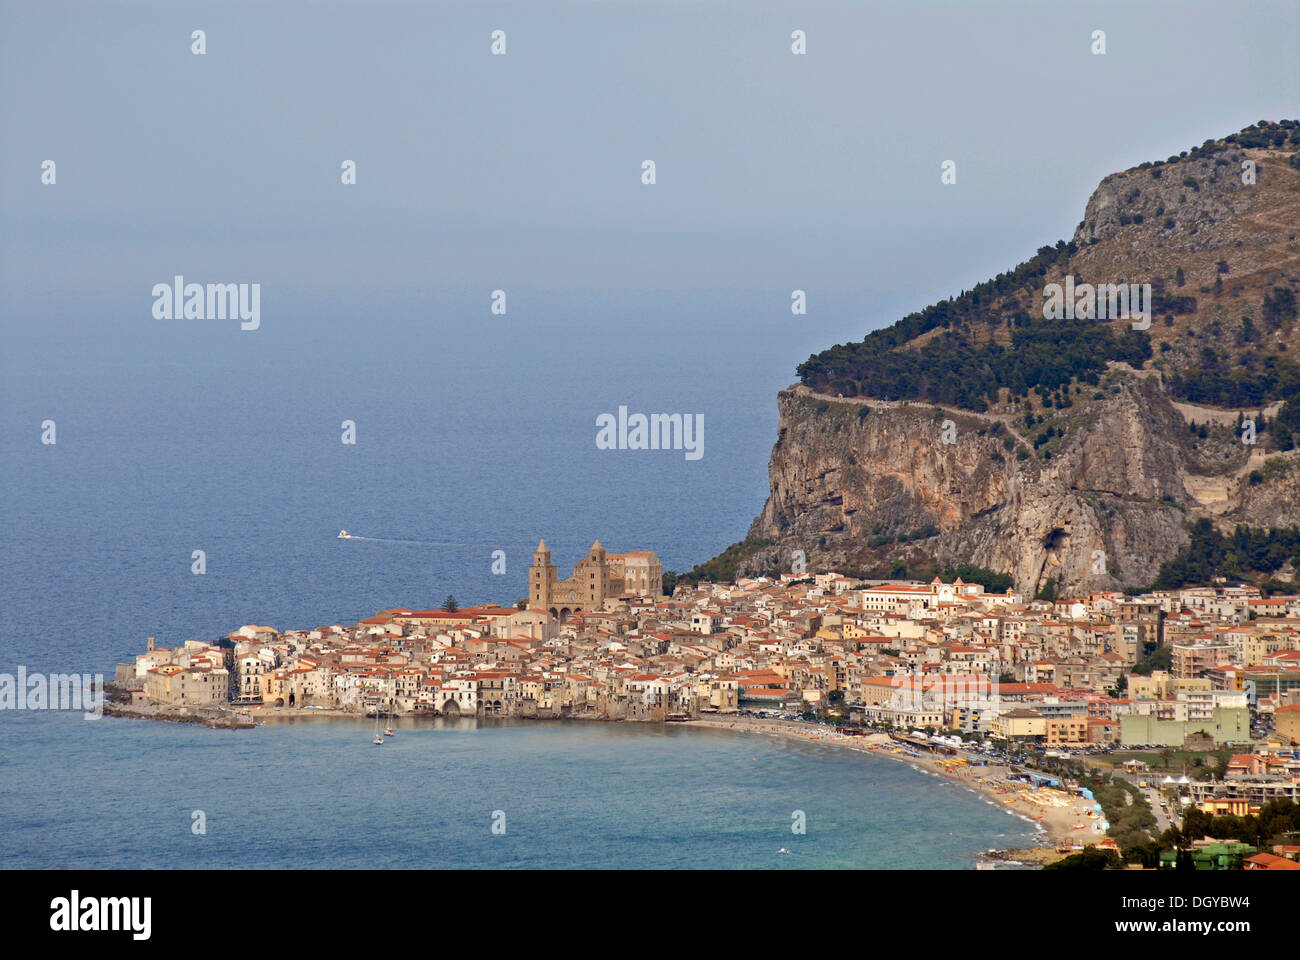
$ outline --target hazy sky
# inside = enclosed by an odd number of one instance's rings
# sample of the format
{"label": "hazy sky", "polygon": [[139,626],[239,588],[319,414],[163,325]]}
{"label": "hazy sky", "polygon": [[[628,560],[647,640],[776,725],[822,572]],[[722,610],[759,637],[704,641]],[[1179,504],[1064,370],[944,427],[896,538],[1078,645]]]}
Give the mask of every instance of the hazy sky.
{"label": "hazy sky", "polygon": [[[557,291],[744,291],[806,287],[814,304],[851,312],[853,298],[904,299],[913,307],[1002,269],[1074,229],[1089,193],[1106,172],[1186,148],[1254,121],[1300,114],[1300,6],[1296,3],[800,2],[246,3],[40,3],[6,3],[0,16],[0,217],[4,218],[2,283],[7,294],[128,292],[184,263],[207,275],[368,294],[380,303],[413,288],[458,290],[513,285]],[[832,332],[892,318],[829,317],[814,311]],[[338,183],[343,159],[359,163],[356,188]],[[58,186],[40,185],[40,162],[58,162]],[[490,56],[489,33],[507,31],[507,56]],[[940,185],[939,163],[956,160],[958,185]],[[643,159],[657,162],[658,185],[639,184]],[[808,55],[792,56],[790,32],[807,31]],[[191,29],[206,30],[207,55],[191,55]],[[1106,30],[1107,55],[1090,54],[1091,30]]]}

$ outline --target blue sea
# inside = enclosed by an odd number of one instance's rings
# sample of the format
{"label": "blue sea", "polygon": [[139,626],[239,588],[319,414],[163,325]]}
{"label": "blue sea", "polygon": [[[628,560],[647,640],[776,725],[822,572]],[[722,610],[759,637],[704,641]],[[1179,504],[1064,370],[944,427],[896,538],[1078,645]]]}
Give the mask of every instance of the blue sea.
{"label": "blue sea", "polygon": [[45,720],[26,714],[7,724],[0,793],[6,828],[0,832],[0,867],[137,868],[658,868],[663,869],[970,868],[987,847],[1022,845],[1030,836],[1028,825],[962,787],[892,760],[813,743],[789,742],[729,731],[586,722],[497,723],[408,721],[381,747],[373,746],[367,723],[320,719],[273,723],[252,731],[216,731],[198,726],[109,718],[91,722],[65,715]]}

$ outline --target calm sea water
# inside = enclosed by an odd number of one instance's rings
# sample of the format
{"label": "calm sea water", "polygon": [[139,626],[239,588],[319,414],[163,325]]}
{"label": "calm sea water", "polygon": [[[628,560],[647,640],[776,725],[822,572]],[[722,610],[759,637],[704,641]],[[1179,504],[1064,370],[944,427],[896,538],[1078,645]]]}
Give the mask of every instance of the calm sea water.
{"label": "calm sea water", "polygon": [[[958,786],[895,761],[824,746],[723,731],[588,723],[445,724],[408,722],[382,748],[372,745],[370,724],[322,720],[279,723],[253,731],[213,731],[201,727],[109,718],[90,722],[64,715],[50,722],[20,716],[0,763],[0,806],[7,822],[0,834],[0,867],[387,868],[969,868],[986,847],[1024,844],[1032,834],[1027,824]],[[791,828],[795,811],[803,811],[807,833],[796,836]],[[206,817],[206,835],[192,832],[196,809]],[[504,835],[491,831],[504,814]]]}
{"label": "calm sea water", "polygon": [[[375,318],[342,303],[263,307],[263,329],[245,334],[229,323],[141,324],[139,301],[15,313],[0,364],[0,670],[105,672],[144,649],[147,635],[164,645],[220,637],[249,622],[291,629],[358,620],[388,606],[436,607],[444,598],[509,603],[524,595],[531,551],[544,536],[563,572],[599,537],[609,550],[655,549],[668,568],[684,570],[741,538],[766,495],[766,462],[776,431],[775,394],[818,333],[752,303],[602,302],[602,309],[512,294],[511,316],[486,324],[477,299],[445,315],[418,301]],[[324,721],[229,733],[182,725],[0,711],[0,864],[7,866],[969,866],[977,851],[1024,840],[1026,826],[970,794],[887,760],[727,733],[596,725],[412,729],[377,749],[364,728]],[[597,451],[594,418],[623,404],[635,411],[705,414],[705,458],[691,463],[679,452]],[[190,835],[190,812],[206,811],[209,835]],[[487,832],[495,809],[508,815],[504,838]],[[340,444],[342,420],[356,421],[358,444]],[[808,814],[808,835],[790,834],[795,809]],[[57,444],[39,443],[44,419],[57,422]],[[206,552],[206,574],[191,573],[192,550]],[[506,551],[506,574],[492,574],[492,551]],[[374,540],[337,541],[339,527]]]}

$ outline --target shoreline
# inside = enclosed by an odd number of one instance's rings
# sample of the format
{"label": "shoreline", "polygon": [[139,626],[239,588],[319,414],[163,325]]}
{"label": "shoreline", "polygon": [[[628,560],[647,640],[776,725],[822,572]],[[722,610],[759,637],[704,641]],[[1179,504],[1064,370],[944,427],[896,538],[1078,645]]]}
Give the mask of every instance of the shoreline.
{"label": "shoreline", "polygon": [[1011,766],[990,761],[987,766],[943,765],[937,756],[892,751],[900,745],[887,734],[878,732],[855,735],[838,734],[833,728],[806,722],[728,716],[687,721],[683,726],[699,726],[824,744],[905,762],[917,769],[965,787],[989,802],[1002,807],[1009,813],[1033,825],[1042,841],[1029,848],[986,851],[989,859],[1046,864],[1067,855],[1056,850],[1059,845],[1094,842],[1101,838],[1091,829],[1093,821],[1086,814],[1094,805],[1086,799],[1048,788],[1035,789],[1027,785],[1006,781],[1012,772]]}
{"label": "shoreline", "polygon": [[106,700],[103,705],[103,715],[125,719],[141,719],[161,722],[184,723],[196,723],[214,729],[253,729],[257,725],[251,718],[231,710],[216,710],[207,708],[148,704],[138,705]]}

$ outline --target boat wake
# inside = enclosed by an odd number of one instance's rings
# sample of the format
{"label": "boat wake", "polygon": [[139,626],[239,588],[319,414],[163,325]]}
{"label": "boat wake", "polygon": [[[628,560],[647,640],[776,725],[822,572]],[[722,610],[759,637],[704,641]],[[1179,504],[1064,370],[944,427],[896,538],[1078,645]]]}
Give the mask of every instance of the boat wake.
{"label": "boat wake", "polygon": [[466,545],[461,542],[431,541],[361,536],[350,534],[345,530],[341,530],[336,539],[415,545],[447,547],[462,547]]}

